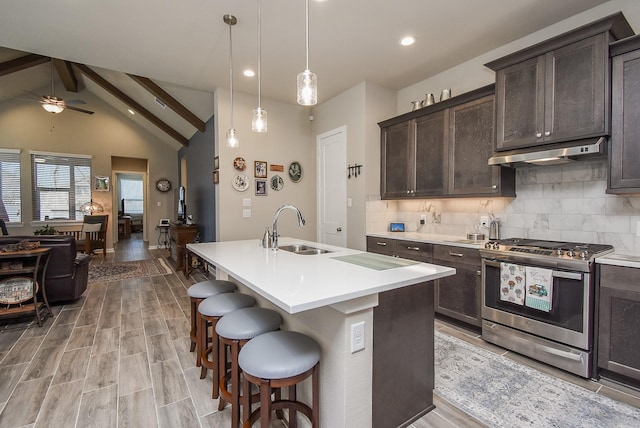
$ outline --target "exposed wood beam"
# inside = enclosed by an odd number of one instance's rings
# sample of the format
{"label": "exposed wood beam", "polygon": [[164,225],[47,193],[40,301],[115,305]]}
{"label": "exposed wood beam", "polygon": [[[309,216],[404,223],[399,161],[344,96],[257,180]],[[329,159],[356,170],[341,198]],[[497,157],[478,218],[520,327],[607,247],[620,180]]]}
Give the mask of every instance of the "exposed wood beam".
{"label": "exposed wood beam", "polygon": [[126,74],[131,78],[146,89],[148,91],[163,102],[184,119],[197,128],[200,132],[204,132],[206,128],[206,124],[193,113],[184,106],[150,79],[148,78],[130,74]]}
{"label": "exposed wood beam", "polygon": [[179,133],[150,112],[131,98],[125,94],[97,73],[84,64],[73,63],[82,73],[104,89],[136,111],[146,119],[186,147],[188,144],[188,140]]}
{"label": "exposed wood beam", "polygon": [[35,54],[30,54],[18,58],[0,63],[0,76],[6,75],[45,63],[49,61],[49,57],[39,55]]}
{"label": "exposed wood beam", "polygon": [[78,91],[78,82],[74,72],[72,68],[72,64],[68,61],[52,58],[53,65],[55,66],[57,72],[65,87],[67,91],[77,93]]}

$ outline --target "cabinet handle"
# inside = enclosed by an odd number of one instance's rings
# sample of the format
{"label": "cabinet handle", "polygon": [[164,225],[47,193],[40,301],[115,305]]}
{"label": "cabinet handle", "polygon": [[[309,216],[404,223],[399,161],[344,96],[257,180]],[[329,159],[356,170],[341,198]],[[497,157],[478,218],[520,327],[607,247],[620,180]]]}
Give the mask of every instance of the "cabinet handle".
{"label": "cabinet handle", "polygon": [[546,131],[545,134],[545,136],[550,136],[551,134],[551,132],[550,131]]}
{"label": "cabinet handle", "polygon": [[408,250],[411,250],[420,251],[420,248],[418,247],[407,247]]}
{"label": "cabinet handle", "polygon": [[542,136],[542,133],[538,132],[537,134],[536,132],[536,137],[539,138],[543,137]]}
{"label": "cabinet handle", "polygon": [[479,270],[477,271],[476,272],[477,276],[481,276],[481,271]]}
{"label": "cabinet handle", "polygon": [[450,257],[451,256],[459,257],[463,257],[465,256],[461,253],[457,253],[449,252]]}
{"label": "cabinet handle", "polygon": [[385,246],[388,244],[384,242],[376,242],[377,245],[381,246]]}
{"label": "cabinet handle", "polygon": [[495,190],[497,189],[497,185],[492,185],[492,189]]}
{"label": "cabinet handle", "polygon": [[411,190],[407,190],[407,192],[405,193],[410,194],[411,192]]}

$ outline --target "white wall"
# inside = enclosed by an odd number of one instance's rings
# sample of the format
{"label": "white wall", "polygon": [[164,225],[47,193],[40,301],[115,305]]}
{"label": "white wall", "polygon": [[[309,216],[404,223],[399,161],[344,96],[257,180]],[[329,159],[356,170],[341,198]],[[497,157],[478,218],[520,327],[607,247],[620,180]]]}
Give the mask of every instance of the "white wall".
{"label": "white wall", "polygon": [[[80,98],[88,102],[85,108],[95,111],[93,116],[71,111],[66,111],[56,115],[46,113],[37,102],[11,100],[0,104],[0,128],[2,132],[0,147],[23,149],[21,154],[22,226],[10,227],[10,235],[31,235],[37,225],[32,226],[31,171],[29,150],[91,155],[93,175],[111,176],[111,157],[115,156],[148,159],[149,186],[153,186],[158,178],[165,177],[177,183],[177,156],[175,150],[125,117],[119,112],[88,91],[67,94],[61,87],[56,95],[66,98]],[[147,220],[149,225],[157,225],[160,218],[174,218],[174,202],[172,193],[160,193],[153,188],[147,192],[149,208]],[[103,205],[109,217],[107,247],[112,248],[112,233],[117,227],[117,207],[113,207],[113,197],[111,192],[93,192],[93,200]],[[157,238],[153,230],[149,232],[149,241],[155,245]]]}
{"label": "white wall", "polygon": [[[619,196],[606,194],[607,162],[578,162],[573,164],[538,167],[522,167],[517,170],[516,183],[517,198],[487,198],[431,199],[404,201],[367,201],[367,232],[381,232],[387,230],[390,221],[405,221],[408,230],[462,236],[471,232],[482,232],[488,235],[488,230],[479,226],[480,214],[502,219],[501,237],[518,237],[612,244],[620,252],[640,253],[640,239],[636,235],[637,223],[640,219],[640,195]],[[613,0],[604,4],[452,68],[440,74],[399,91],[397,114],[411,110],[410,100],[423,98],[425,92],[439,93],[442,88],[452,88],[454,96],[494,82],[494,74],[482,64],[616,12],[622,11],[633,28],[640,32],[640,0]],[[427,224],[419,229],[419,214],[427,214]]]}
{"label": "white wall", "polygon": [[[240,146],[236,150],[225,147],[226,131],[230,126],[229,92],[225,89],[218,89],[215,95],[215,106],[216,148],[220,163],[220,181],[216,188],[217,225],[216,236],[218,241],[246,239],[256,239],[256,244],[267,226],[271,227],[275,211],[284,204],[292,204],[299,208],[307,222],[303,228],[298,227],[294,212],[286,211],[281,214],[278,223],[279,235],[311,240],[316,240],[316,175],[315,142],[311,135],[311,125],[308,108],[262,99],[261,106],[268,114],[268,133],[255,133],[251,131],[251,112],[257,105],[257,97],[234,91],[234,126],[239,135]],[[268,187],[267,196],[255,196],[254,164],[256,160],[284,166],[284,172],[268,171],[268,180],[276,174],[284,178],[285,185],[281,191],[275,191]],[[236,173],[232,161],[237,157],[243,157],[248,167],[244,172],[250,183],[249,189],[243,192],[234,191],[231,182]],[[296,160],[303,166],[303,179],[298,183],[293,183],[288,176],[288,165]],[[251,218],[243,218],[243,209],[251,209]],[[243,207],[243,199],[251,199],[251,207]]]}

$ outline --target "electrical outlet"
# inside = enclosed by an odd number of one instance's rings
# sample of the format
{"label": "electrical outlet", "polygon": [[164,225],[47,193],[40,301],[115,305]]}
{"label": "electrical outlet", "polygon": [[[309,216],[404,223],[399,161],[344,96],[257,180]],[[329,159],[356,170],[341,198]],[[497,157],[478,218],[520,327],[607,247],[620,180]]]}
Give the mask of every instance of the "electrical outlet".
{"label": "electrical outlet", "polygon": [[420,224],[423,225],[426,223],[427,217],[425,214],[421,214],[420,217]]}
{"label": "electrical outlet", "polygon": [[489,216],[480,216],[480,226],[488,228],[489,226]]}
{"label": "electrical outlet", "polygon": [[366,322],[362,321],[351,325],[351,354],[365,349],[365,323]]}

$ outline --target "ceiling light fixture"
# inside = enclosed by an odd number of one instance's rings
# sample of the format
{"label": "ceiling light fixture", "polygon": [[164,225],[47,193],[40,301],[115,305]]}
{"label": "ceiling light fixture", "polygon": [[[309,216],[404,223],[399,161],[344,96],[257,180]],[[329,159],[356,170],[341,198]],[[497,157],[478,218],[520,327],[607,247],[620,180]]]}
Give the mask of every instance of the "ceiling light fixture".
{"label": "ceiling light fixture", "polygon": [[233,78],[232,33],[232,26],[236,25],[237,21],[236,17],[232,15],[226,14],[223,18],[224,22],[229,25],[229,67],[230,89],[230,127],[227,131],[226,136],[226,146],[232,148],[236,148],[239,146],[239,142],[236,131],[233,125]]}
{"label": "ceiling light fixture", "polygon": [[261,108],[261,7],[260,0],[257,0],[257,40],[258,50],[257,69],[258,91],[258,104],[257,108],[253,110],[252,123],[252,132],[267,132],[267,112]]}
{"label": "ceiling light fixture", "polygon": [[305,17],[306,39],[306,68],[304,72],[297,75],[297,100],[298,104],[307,106],[317,104],[317,76],[309,70],[309,0],[305,0]]}
{"label": "ceiling light fixture", "polygon": [[253,77],[255,76],[255,72],[254,71],[250,69],[246,69],[243,73],[245,77]]}
{"label": "ceiling light fixture", "polygon": [[52,95],[43,97],[44,101],[42,102],[42,106],[45,111],[56,114],[60,113],[65,110],[65,105],[63,100],[55,96],[54,75],[53,63],[53,59],[51,59],[50,64],[51,77]]}
{"label": "ceiling light fixture", "polygon": [[407,37],[402,38],[400,42],[402,46],[409,46],[414,44],[415,42],[415,38],[411,36],[407,36]]}

